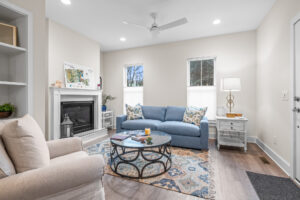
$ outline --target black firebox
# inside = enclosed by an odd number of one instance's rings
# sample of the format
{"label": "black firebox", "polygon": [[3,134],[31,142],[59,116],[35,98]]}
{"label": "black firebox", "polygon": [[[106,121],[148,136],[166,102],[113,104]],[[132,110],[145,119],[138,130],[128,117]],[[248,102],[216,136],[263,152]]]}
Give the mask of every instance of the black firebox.
{"label": "black firebox", "polygon": [[69,114],[68,115],[73,123],[73,135],[77,134],[94,129],[94,102],[92,101],[78,101],[74,102],[62,102],[61,105],[61,122],[63,122],[65,114]]}

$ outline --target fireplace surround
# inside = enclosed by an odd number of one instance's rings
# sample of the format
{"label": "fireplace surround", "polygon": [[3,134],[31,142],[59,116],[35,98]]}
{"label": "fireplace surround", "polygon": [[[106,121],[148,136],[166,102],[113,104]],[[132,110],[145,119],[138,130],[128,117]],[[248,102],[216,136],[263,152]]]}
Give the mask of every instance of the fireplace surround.
{"label": "fireplace surround", "polygon": [[[49,101],[50,99],[49,110],[49,123],[48,140],[61,139],[60,129],[60,125],[62,121],[63,109],[66,105],[67,110],[72,110],[72,104],[75,103],[80,104],[81,108],[75,108],[75,110],[82,112],[89,113],[84,116],[88,118],[81,118],[77,116],[78,120],[78,125],[80,125],[79,121],[85,121],[83,120],[91,121],[93,117],[93,124],[89,122],[89,125],[85,127],[80,130],[75,131],[75,136],[79,137],[88,138],[88,140],[92,140],[90,138],[98,137],[107,135],[107,130],[102,127],[102,114],[101,110],[102,98],[102,92],[98,90],[78,89],[63,88],[59,88],[51,87],[50,90],[51,95]],[[73,113],[70,117],[72,121],[72,118]]]}

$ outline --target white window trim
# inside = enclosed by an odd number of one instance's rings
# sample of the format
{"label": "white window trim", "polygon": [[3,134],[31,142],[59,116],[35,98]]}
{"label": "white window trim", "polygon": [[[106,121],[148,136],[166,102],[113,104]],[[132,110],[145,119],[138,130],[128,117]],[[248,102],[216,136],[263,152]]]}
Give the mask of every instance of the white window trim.
{"label": "white window trim", "polygon": [[[194,88],[200,87],[198,88],[207,87],[216,87],[216,62],[217,58],[216,56],[213,56],[209,57],[201,57],[191,58],[187,59],[187,87]],[[204,60],[214,60],[214,85],[212,86],[190,86],[190,62],[193,61],[202,61]]]}

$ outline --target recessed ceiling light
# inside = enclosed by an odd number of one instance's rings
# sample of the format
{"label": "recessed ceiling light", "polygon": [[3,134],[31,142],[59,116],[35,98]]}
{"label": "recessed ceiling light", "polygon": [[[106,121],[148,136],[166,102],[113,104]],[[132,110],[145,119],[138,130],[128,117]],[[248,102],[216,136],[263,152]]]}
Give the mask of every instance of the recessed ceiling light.
{"label": "recessed ceiling light", "polygon": [[213,22],[214,25],[217,25],[221,23],[221,20],[219,19],[215,19]]}
{"label": "recessed ceiling light", "polygon": [[126,38],[125,37],[121,37],[120,40],[121,42],[125,42],[126,40]]}
{"label": "recessed ceiling light", "polygon": [[66,5],[71,5],[71,0],[61,0],[62,3]]}

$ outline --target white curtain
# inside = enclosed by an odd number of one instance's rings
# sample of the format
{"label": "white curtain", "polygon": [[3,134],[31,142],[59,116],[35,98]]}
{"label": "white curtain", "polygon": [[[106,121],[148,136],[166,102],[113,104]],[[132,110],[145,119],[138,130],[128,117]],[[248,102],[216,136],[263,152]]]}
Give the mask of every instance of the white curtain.
{"label": "white curtain", "polygon": [[207,114],[206,112],[206,117],[210,120],[215,120],[216,118],[216,88],[215,86],[211,86],[205,87],[207,86],[203,86],[199,87],[188,87],[187,90],[187,105],[190,106],[204,107],[208,107]]}
{"label": "white curtain", "polygon": [[126,114],[126,109],[125,105],[127,104],[131,106],[136,106],[134,105],[139,104],[143,105],[143,87],[125,87],[123,92],[124,92],[123,96],[124,100],[123,109],[123,113]]}

